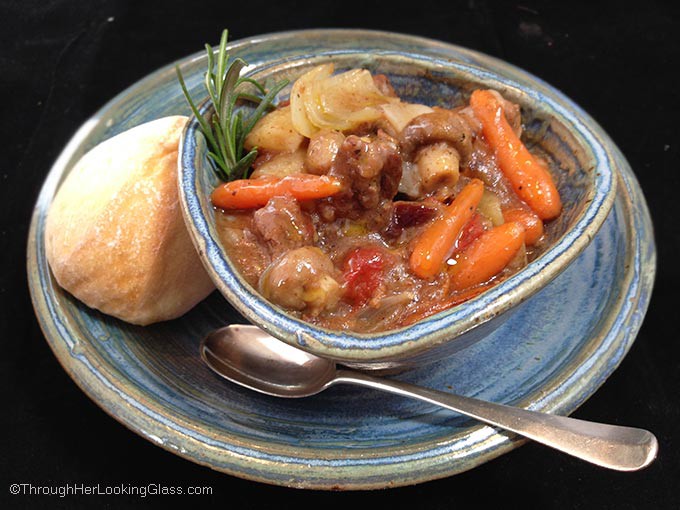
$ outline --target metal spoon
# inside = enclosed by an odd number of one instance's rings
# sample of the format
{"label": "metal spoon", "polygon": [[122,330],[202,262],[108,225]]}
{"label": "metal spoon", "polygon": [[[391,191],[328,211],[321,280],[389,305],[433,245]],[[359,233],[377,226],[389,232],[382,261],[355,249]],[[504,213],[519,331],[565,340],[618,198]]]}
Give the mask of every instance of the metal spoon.
{"label": "metal spoon", "polygon": [[399,381],[382,379],[359,372],[337,368],[334,362],[314,355],[278,340],[255,326],[233,325],[212,332],[202,342],[200,348],[201,357],[211,369],[223,378],[253,390],[273,396],[294,398],[314,395],[336,384],[353,384],[381,390],[438,405],[495,426],[500,427],[600,466],[622,471],[638,470],[650,464],[656,456],[658,448],[657,440],[653,434],[643,429],[596,423],[496,404],[421,387]]}

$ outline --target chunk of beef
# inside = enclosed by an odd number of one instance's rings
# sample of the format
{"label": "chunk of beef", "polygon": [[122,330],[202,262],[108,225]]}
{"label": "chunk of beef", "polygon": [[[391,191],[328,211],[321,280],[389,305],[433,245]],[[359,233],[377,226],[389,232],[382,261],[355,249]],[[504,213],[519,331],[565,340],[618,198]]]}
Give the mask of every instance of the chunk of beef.
{"label": "chunk of beef", "polygon": [[[372,226],[385,224],[387,217],[384,212],[389,213],[390,202],[397,193],[402,170],[399,148],[396,140],[380,130],[376,136],[366,137],[351,135],[346,138],[340,148],[329,174],[341,180],[345,189],[332,197],[320,201],[318,207],[322,218],[326,221],[332,221],[339,217],[352,219],[365,218]],[[370,218],[366,217],[370,211]]]}
{"label": "chunk of beef", "polygon": [[328,173],[332,167],[336,159],[338,153],[344,141],[345,137],[341,132],[327,129],[318,132],[311,137],[307,150],[307,155],[305,165],[306,170],[310,173],[318,175],[324,175]]}
{"label": "chunk of beef", "polygon": [[289,250],[312,244],[314,239],[314,228],[308,215],[302,211],[298,202],[291,196],[279,196],[270,199],[267,205],[254,212],[253,217],[255,229],[268,246],[273,258]]}

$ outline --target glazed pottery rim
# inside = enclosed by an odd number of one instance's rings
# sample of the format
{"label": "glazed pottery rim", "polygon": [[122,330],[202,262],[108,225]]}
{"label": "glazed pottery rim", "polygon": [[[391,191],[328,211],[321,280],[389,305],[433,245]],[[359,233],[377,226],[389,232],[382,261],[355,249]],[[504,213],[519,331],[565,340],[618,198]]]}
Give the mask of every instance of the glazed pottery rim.
{"label": "glazed pottery rim", "polygon": [[[207,271],[218,289],[232,305],[250,321],[283,341],[322,356],[340,361],[360,363],[388,362],[413,356],[440,344],[455,341],[463,334],[511,309],[537,292],[564,270],[585,248],[599,230],[611,210],[616,194],[616,161],[610,152],[615,146],[608,136],[587,113],[556,89],[530,74],[510,64],[478,52],[442,42],[414,36],[367,30],[322,29],[275,33],[232,43],[226,48],[230,51],[243,45],[265,40],[299,37],[310,38],[316,35],[326,37],[352,35],[357,41],[364,37],[382,37],[432,46],[455,53],[462,52],[484,61],[485,67],[454,60],[444,61],[430,55],[411,53],[405,55],[432,61],[474,73],[482,79],[492,80],[523,92],[559,113],[558,119],[572,134],[577,133],[582,148],[595,157],[596,166],[592,170],[592,183],[584,200],[587,204],[574,219],[570,228],[539,257],[518,273],[465,303],[421,320],[408,326],[375,333],[358,333],[325,329],[294,317],[266,300],[243,279],[210,229],[209,213],[201,206],[199,172],[211,170],[192,164],[197,159],[196,136],[198,124],[193,115],[185,127],[180,142],[178,172],[181,208],[187,228]],[[531,84],[531,89],[508,76],[519,76]],[[318,50],[321,55],[330,50],[324,46]],[[278,59],[285,60],[286,56],[278,55]]]}

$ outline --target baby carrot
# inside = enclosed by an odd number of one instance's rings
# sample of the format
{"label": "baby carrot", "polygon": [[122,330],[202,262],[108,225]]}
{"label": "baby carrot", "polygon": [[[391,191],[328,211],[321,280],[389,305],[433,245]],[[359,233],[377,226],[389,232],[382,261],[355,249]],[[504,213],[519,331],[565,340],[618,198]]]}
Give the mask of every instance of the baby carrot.
{"label": "baby carrot", "polygon": [[529,210],[518,208],[503,211],[503,217],[506,222],[514,221],[519,223],[525,228],[525,241],[526,245],[531,246],[535,244],[540,239],[543,234],[543,223],[539,217],[536,214]]}
{"label": "baby carrot", "polygon": [[450,281],[452,290],[459,291],[485,282],[502,271],[518,252],[525,240],[525,234],[523,226],[516,222],[507,222],[486,232],[472,243],[460,256],[450,272]]}
{"label": "baby carrot", "polygon": [[482,196],[484,188],[483,182],[478,179],[472,179],[459,193],[455,198],[452,203],[445,207],[442,215],[434,220],[424,229],[416,240],[409,261],[412,272],[421,278],[429,279],[434,277],[439,271],[446,260],[454,249],[455,242],[463,228],[472,217]]}
{"label": "baby carrot", "polygon": [[262,207],[273,197],[288,194],[301,201],[328,197],[334,195],[342,189],[342,183],[336,178],[329,176],[319,176],[311,174],[294,174],[281,178],[271,177],[237,180],[225,183],[215,188],[211,196],[212,204],[223,209],[246,209]]}
{"label": "baby carrot", "polygon": [[495,150],[496,155],[500,169],[509,180],[519,197],[543,220],[550,220],[559,215],[562,206],[559,194],[548,171],[527,149],[512,129],[504,115],[502,106],[492,92],[488,90],[475,90],[469,100],[475,115],[482,125],[482,131],[491,148]]}

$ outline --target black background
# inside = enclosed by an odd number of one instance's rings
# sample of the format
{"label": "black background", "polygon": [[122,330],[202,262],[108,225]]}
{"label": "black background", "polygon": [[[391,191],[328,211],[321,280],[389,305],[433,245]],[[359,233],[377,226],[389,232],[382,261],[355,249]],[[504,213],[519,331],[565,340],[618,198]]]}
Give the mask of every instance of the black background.
{"label": "black background", "polygon": [[[494,3],[481,1],[411,2],[264,2],[259,0],[210,2],[58,1],[0,2],[0,98],[1,282],[2,307],[0,369],[2,376],[2,500],[17,508],[165,506],[171,497],[72,497],[9,496],[8,486],[15,481],[40,485],[64,483],[212,485],[213,496],[184,498],[181,504],[215,504],[232,509],[269,507],[294,508],[316,505],[385,507],[396,505],[452,509],[470,505],[539,508],[680,508],[680,456],[679,409],[680,374],[677,299],[679,283],[678,142],[680,105],[678,87],[680,13],[676,2],[545,3],[532,1]],[[223,27],[229,27],[232,39],[275,31],[319,27],[373,28],[422,35],[465,46],[502,58],[551,83],[588,111],[619,145],[637,175],[652,212],[658,246],[658,273],[651,306],[636,342],[616,373],[573,415],[585,419],[643,427],[654,431],[660,442],[660,455],[653,465],[638,473],[608,472],[532,443],[459,476],[405,488],[363,493],[324,493],[274,487],[234,478],[191,463],[150,444],[106,415],[67,377],[44,340],[32,312],[25,276],[25,247],[30,213],[42,182],[55,158],[78,126],[117,93],[160,66],[202,49],[204,42],[216,43]]]}

